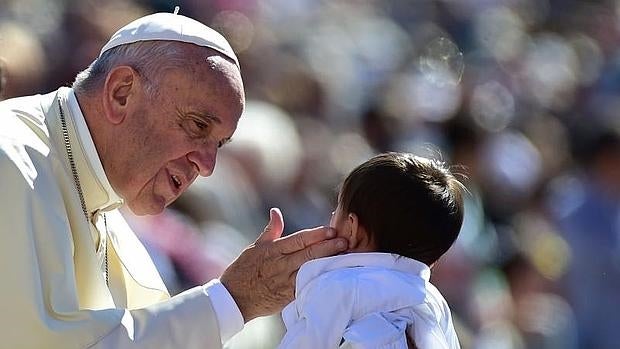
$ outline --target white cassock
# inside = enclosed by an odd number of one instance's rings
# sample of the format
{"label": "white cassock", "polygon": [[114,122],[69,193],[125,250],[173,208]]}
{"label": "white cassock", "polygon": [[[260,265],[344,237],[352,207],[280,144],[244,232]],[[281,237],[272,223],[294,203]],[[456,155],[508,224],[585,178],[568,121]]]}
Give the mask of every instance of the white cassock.
{"label": "white cassock", "polygon": [[[0,235],[0,348],[119,348],[220,348],[222,343],[243,327],[243,318],[227,290],[216,280],[204,286],[197,287],[171,298],[145,249],[127,225],[117,209],[122,203],[109,184],[73,91],[66,87],[52,93],[0,101]],[[58,99],[65,116],[75,164],[81,184],[90,223],[84,215],[68,158],[61,128]],[[109,288],[106,283],[103,265],[107,245]],[[103,214],[107,222],[107,230],[104,224]]]}
{"label": "white cassock", "polygon": [[449,307],[441,294],[430,282],[430,269],[425,264],[409,258],[383,253],[352,253],[313,260],[303,264],[297,274],[295,300],[285,307],[282,313],[287,331],[278,349],[333,349],[337,348],[358,349],[408,349],[407,337],[414,340],[418,349],[460,349],[460,345],[454,328]]}

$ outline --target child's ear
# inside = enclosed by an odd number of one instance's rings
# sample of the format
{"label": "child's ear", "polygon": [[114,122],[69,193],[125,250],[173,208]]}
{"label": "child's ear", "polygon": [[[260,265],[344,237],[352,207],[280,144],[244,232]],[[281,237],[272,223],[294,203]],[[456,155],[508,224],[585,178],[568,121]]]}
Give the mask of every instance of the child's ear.
{"label": "child's ear", "polygon": [[353,249],[359,244],[361,236],[360,235],[360,229],[358,217],[355,213],[349,213],[347,216],[345,228],[348,234],[349,245],[349,249]]}
{"label": "child's ear", "polygon": [[360,224],[358,216],[354,213],[349,213],[346,218],[345,227],[345,236],[349,241],[349,252],[370,252],[375,251],[374,243],[371,237],[365,227]]}

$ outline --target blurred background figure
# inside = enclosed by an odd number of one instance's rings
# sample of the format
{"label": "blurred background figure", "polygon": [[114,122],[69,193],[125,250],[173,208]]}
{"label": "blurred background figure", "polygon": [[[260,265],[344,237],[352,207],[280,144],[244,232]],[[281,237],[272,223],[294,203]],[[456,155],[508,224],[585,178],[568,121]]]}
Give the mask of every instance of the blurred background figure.
{"label": "blurred background figure", "polygon": [[582,336],[581,347],[588,348],[610,348],[618,345],[618,335],[613,331],[618,321],[600,321],[609,318],[609,314],[620,310],[620,300],[616,296],[620,280],[620,135],[613,129],[602,129],[588,130],[590,126],[585,126],[581,133],[582,139],[578,146],[582,157],[581,166],[563,177],[555,179],[554,195],[550,202],[559,226],[572,251],[572,262],[563,281],[566,288],[566,296],[573,306]]}
{"label": "blurred background figure", "polygon": [[[0,70],[7,83],[0,82],[0,98],[48,92],[60,85],[69,85],[80,67],[89,65],[108,36],[122,25],[146,13],[174,10],[174,6],[224,33],[238,53],[246,86],[247,108],[231,144],[221,149],[216,170],[210,178],[200,180],[171,208],[158,217],[127,217],[150,251],[173,294],[214,277],[256,236],[248,235],[265,224],[269,207],[280,206],[285,216],[285,232],[328,223],[337,191],[336,186],[347,172],[376,153],[393,150],[443,158],[448,163],[463,165],[454,169],[469,189],[464,227],[452,250],[434,267],[433,278],[451,306],[463,348],[554,348],[615,349],[619,347],[620,309],[620,21],[620,1],[552,0],[484,1],[454,0],[338,0],[144,0],[82,1],[0,0]],[[283,332],[278,316],[252,322],[228,347],[254,348],[257,341],[274,348]]]}

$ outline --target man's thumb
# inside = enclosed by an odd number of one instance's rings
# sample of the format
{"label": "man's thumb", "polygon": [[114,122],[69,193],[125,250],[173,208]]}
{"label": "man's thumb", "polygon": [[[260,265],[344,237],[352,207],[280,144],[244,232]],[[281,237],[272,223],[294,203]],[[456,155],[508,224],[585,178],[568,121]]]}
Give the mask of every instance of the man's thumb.
{"label": "man's thumb", "polygon": [[282,214],[279,208],[270,208],[270,219],[267,225],[262,233],[256,241],[272,241],[278,238],[282,235],[284,227],[284,222]]}

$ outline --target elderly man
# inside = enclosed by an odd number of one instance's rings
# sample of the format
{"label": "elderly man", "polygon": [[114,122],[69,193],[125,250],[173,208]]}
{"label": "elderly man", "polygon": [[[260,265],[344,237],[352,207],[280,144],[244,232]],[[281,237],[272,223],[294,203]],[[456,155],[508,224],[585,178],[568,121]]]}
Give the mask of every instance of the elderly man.
{"label": "elderly man", "polygon": [[237,58],[224,37],[202,24],[181,15],[160,13],[138,19],[115,33],[92,65],[78,75],[72,88],[62,88],[49,94],[10,99],[0,103],[0,209],[2,297],[0,301],[0,324],[3,348],[217,348],[253,318],[279,311],[292,297],[296,272],[300,265],[309,259],[335,254],[346,248],[343,240],[331,238],[336,234],[326,228],[309,229],[281,239],[283,220],[278,210],[272,209],[269,223],[254,245],[249,247],[231,264],[220,278],[170,298],[148,255],[117,210],[124,202],[136,214],[157,214],[186,190],[198,175],[208,176],[213,172],[217,152],[233,135],[244,106],[244,93]]}

